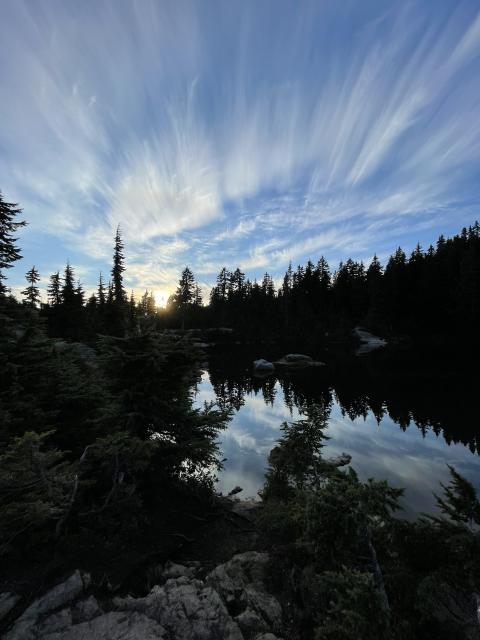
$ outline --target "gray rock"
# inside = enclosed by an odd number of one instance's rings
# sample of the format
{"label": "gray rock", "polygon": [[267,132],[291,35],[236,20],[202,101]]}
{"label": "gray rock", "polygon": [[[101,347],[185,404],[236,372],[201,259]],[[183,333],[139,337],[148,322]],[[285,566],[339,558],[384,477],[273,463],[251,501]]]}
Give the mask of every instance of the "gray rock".
{"label": "gray rock", "polygon": [[99,615],[101,615],[103,612],[98,603],[95,597],[93,595],[85,600],[80,601],[75,604],[72,608],[72,614],[74,622],[83,622],[88,621]]}
{"label": "gray rock", "polygon": [[288,354],[274,363],[276,365],[293,369],[299,369],[309,367],[316,367],[325,366],[325,363],[319,361],[315,361],[309,356],[302,354]]}
{"label": "gray rock", "polygon": [[356,351],[356,355],[362,355],[386,346],[387,345],[387,341],[379,337],[372,334],[361,327],[356,327],[352,332],[355,337],[359,340],[361,344]]}
{"label": "gray rock", "polygon": [[269,558],[267,554],[256,552],[248,552],[234,556],[229,562],[218,566],[207,576],[206,581],[216,590],[227,605],[241,606],[244,611],[249,611],[248,620],[252,621],[254,617],[249,614],[254,612],[262,622],[255,630],[257,633],[264,630],[280,631],[282,627],[282,612],[279,602],[265,589],[266,568]]}
{"label": "gray rock", "polygon": [[352,458],[350,454],[342,453],[341,455],[334,457],[333,457],[326,459],[326,462],[336,467],[345,466],[349,464],[350,464]]}
{"label": "gray rock", "polygon": [[276,369],[275,368],[274,364],[266,360],[261,358],[254,361],[253,364],[254,371],[259,372],[272,372]]}
{"label": "gray rock", "polygon": [[109,612],[90,621],[75,625],[68,629],[41,636],[36,636],[44,640],[156,640],[169,639],[167,634],[160,624],[141,613],[134,612],[126,614],[122,612]]}
{"label": "gray rock", "polygon": [[285,361],[290,363],[307,362],[309,363],[313,361],[311,357],[307,355],[301,354],[288,354],[283,357]]}
{"label": "gray rock", "polygon": [[118,610],[125,612],[130,611],[137,611],[156,621],[167,630],[172,640],[244,640],[237,623],[233,621],[228,612],[218,593],[199,580],[189,580],[185,575],[177,579],[170,579],[162,586],[155,586],[145,598],[117,598],[114,602]]}
{"label": "gray rock", "polygon": [[267,625],[261,616],[257,613],[249,608],[247,609],[234,618],[244,635],[248,638],[252,637],[252,634],[258,634],[259,631],[263,630],[267,631]]}
{"label": "gray rock", "polygon": [[162,574],[165,579],[173,578],[186,577],[194,577],[194,572],[191,568],[178,564],[171,562],[167,562],[163,571]]}
{"label": "gray rock", "polygon": [[40,598],[36,600],[26,609],[22,615],[15,623],[13,627],[5,636],[5,640],[28,640],[35,637],[33,634],[39,617],[56,610],[76,599],[90,584],[90,578],[89,574],[83,574],[77,570],[64,582],[57,585]]}
{"label": "gray rock", "polygon": [[9,592],[5,592],[0,594],[0,620],[2,620],[13,608],[20,599],[19,595]]}
{"label": "gray rock", "polygon": [[203,580],[196,579],[193,573],[199,569],[198,563],[191,563],[187,566],[167,562],[162,575],[166,582],[161,585],[155,585],[145,597],[116,597],[104,604],[108,612],[103,611],[94,596],[80,599],[89,582],[89,577],[76,572],[67,580],[34,602],[17,621],[12,630],[5,636],[6,640],[100,640],[250,640],[258,638],[265,640],[278,640],[270,633],[281,631],[281,609],[279,603],[265,588],[265,571],[268,560],[267,553],[249,552],[232,557],[229,562],[220,565]]}
{"label": "gray rock", "polygon": [[48,616],[43,622],[35,626],[35,633],[41,637],[48,637],[48,635],[62,631],[71,627],[72,625],[72,614],[70,608],[65,608],[59,612]]}

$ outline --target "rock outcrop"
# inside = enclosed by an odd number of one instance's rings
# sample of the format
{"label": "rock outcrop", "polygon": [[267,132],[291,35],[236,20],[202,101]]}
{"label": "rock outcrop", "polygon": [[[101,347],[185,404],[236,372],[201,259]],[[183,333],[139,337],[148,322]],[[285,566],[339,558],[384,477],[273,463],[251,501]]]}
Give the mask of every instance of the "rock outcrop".
{"label": "rock outcrop", "polygon": [[360,345],[356,351],[356,355],[362,355],[386,346],[388,342],[382,338],[374,335],[364,329],[360,327],[356,327],[353,331],[353,335],[360,341]]}
{"label": "rock outcrop", "polygon": [[[64,582],[56,586],[29,606],[3,637],[7,640],[127,640],[278,640],[282,630],[282,611],[279,603],[265,588],[265,575],[268,558],[266,553],[246,552],[217,567],[201,579],[202,568],[194,561],[186,566],[168,562],[159,574],[157,583],[145,597],[116,597],[100,601],[91,593],[90,576],[77,571]],[[0,594],[0,602],[12,602],[13,594]]]}
{"label": "rock outcrop", "polygon": [[273,373],[275,369],[275,368],[274,364],[264,359],[258,359],[253,362],[253,368],[255,372],[266,373]]}
{"label": "rock outcrop", "polygon": [[281,367],[287,367],[291,369],[298,369],[310,367],[314,367],[325,366],[325,363],[318,361],[313,360],[310,356],[302,354],[295,354],[288,354],[283,357],[277,361],[273,363]]}

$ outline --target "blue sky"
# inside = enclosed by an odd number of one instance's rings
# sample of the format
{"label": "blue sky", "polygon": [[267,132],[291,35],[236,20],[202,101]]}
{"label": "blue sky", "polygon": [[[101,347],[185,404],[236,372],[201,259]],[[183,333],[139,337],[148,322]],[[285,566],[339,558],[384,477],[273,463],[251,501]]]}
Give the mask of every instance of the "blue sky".
{"label": "blue sky", "polygon": [[480,217],[480,7],[478,0],[366,1],[199,0],[195,2],[144,0],[3,0],[0,29],[0,187],[7,200],[19,202],[30,225],[20,234],[24,258],[8,276],[11,287],[23,286],[23,273],[35,263],[47,283],[48,275],[70,260],[87,289],[95,286],[100,268],[108,273],[115,227],[121,223],[126,244],[128,288],[155,290],[159,302],[173,289],[183,266],[188,264],[206,289],[222,266],[242,267],[250,277],[260,277],[266,270],[280,278],[291,259],[294,264],[324,255],[334,267],[342,257],[369,260],[375,251],[384,258],[400,244],[410,251],[418,240],[428,246],[440,233],[451,234]]}

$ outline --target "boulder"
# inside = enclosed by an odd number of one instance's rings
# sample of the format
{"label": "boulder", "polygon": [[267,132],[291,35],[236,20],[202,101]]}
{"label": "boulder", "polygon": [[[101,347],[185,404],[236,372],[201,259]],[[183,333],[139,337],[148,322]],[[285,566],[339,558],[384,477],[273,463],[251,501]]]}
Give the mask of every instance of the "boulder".
{"label": "boulder", "polygon": [[[282,625],[282,613],[280,605],[274,597],[267,592],[265,584],[266,576],[266,568],[270,558],[266,553],[254,552],[246,552],[235,556],[229,561],[219,566],[207,575],[206,582],[212,586],[219,594],[229,610],[234,610],[237,614],[236,620],[240,618],[239,623],[244,624],[244,629],[248,626],[252,636],[264,631],[280,632]],[[256,628],[252,625],[258,620]]]}
{"label": "boulder", "polygon": [[276,369],[275,368],[274,364],[264,359],[258,359],[253,362],[253,367],[255,372],[272,372]]}
{"label": "boulder", "polygon": [[387,345],[387,341],[380,337],[374,335],[364,329],[360,327],[356,327],[353,331],[353,335],[360,341],[360,345],[356,351],[356,355],[362,355],[386,346]]}
{"label": "boulder", "polygon": [[292,354],[288,354],[283,357],[274,363],[274,364],[282,367],[286,367],[294,369],[297,369],[309,367],[315,367],[324,366],[325,363],[318,361],[314,361],[309,355],[299,354],[294,353]]}
{"label": "boulder", "polygon": [[326,463],[327,462],[333,466],[338,467],[345,466],[349,464],[350,464],[352,458],[350,454],[342,453],[341,455],[334,457],[326,459]]}
{"label": "boulder", "polygon": [[57,610],[76,599],[77,599],[90,584],[90,576],[77,570],[65,581],[59,584],[54,587],[44,595],[33,602],[16,621],[13,627],[5,637],[5,640],[32,640],[37,638],[36,629],[39,618],[50,612]]}
{"label": "boulder", "polygon": [[20,599],[19,595],[9,592],[5,592],[0,594],[0,620],[7,616],[7,615],[14,607]]}
{"label": "boulder", "polygon": [[288,354],[284,356],[284,360],[289,363],[300,363],[298,362],[306,363],[310,363],[313,361],[311,357],[307,355],[301,354]]}

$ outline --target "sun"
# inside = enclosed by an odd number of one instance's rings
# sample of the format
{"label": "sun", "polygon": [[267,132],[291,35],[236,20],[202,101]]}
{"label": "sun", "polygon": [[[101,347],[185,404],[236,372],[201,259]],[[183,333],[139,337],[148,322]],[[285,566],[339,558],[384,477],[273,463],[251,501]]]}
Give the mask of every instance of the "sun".
{"label": "sun", "polygon": [[168,298],[168,294],[164,291],[160,290],[156,290],[154,293],[155,303],[157,307],[165,307]]}

